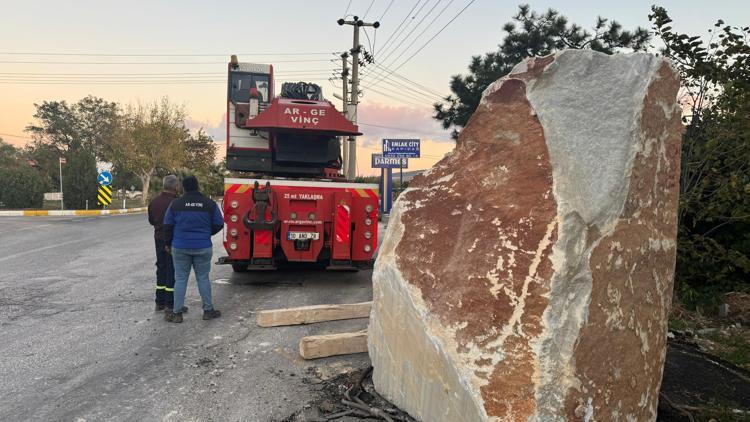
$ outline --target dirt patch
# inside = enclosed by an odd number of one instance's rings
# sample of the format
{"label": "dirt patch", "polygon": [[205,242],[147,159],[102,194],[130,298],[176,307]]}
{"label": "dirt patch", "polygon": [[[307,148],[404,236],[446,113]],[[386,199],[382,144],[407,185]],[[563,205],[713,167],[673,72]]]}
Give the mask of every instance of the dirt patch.
{"label": "dirt patch", "polygon": [[381,420],[385,419],[375,415],[379,412],[394,421],[407,422],[416,422],[412,418],[383,398],[375,391],[371,377],[371,367],[365,368],[357,368],[329,379],[321,378],[314,368],[309,368],[308,372],[309,376],[303,378],[303,382],[310,384],[317,391],[316,398],[304,405],[302,409],[283,419],[278,422],[307,422]]}
{"label": "dirt patch", "polygon": [[719,421],[729,420],[738,421],[750,420],[750,372],[717,357],[703,352],[690,338],[680,337],[669,342],[660,396],[659,421],[690,421],[691,416],[695,421],[708,421],[712,419]]}

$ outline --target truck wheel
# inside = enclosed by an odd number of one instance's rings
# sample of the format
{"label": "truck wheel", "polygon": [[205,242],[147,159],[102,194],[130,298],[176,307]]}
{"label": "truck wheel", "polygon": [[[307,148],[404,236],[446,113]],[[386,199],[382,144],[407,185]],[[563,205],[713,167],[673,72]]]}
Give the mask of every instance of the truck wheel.
{"label": "truck wheel", "polygon": [[231,265],[234,272],[241,273],[247,272],[248,269],[247,264],[235,263],[231,264]]}

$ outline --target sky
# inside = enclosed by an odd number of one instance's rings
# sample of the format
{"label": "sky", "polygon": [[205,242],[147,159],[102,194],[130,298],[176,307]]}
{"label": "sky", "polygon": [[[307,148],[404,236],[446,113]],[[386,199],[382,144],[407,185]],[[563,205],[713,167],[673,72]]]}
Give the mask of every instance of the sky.
{"label": "sky", "polygon": [[[502,26],[512,17],[521,1],[479,0],[286,0],[267,1],[139,0],[122,1],[90,0],[53,1],[47,0],[23,1],[0,0],[0,138],[19,146],[29,141],[23,128],[33,122],[34,104],[47,100],[66,100],[72,103],[89,94],[125,104],[152,102],[165,96],[186,108],[191,128],[203,127],[223,146],[225,141],[226,63],[230,54],[238,54],[240,61],[274,64],[276,82],[304,80],[322,85],[325,96],[341,108],[333,93],[341,93],[341,81],[329,80],[340,68],[339,53],[352,47],[352,28],[335,23],[346,14],[381,23],[379,30],[368,29],[360,41],[381,65],[396,71],[393,75],[371,64],[362,70],[362,96],[358,114],[362,136],[358,141],[358,174],[376,174],[370,167],[370,154],[380,151],[380,138],[421,138],[423,158],[410,160],[410,170],[428,168],[455,146],[448,133],[432,117],[432,103],[449,93],[450,75],[465,74],[471,56],[496,50],[503,37]],[[704,36],[718,18],[730,24],[745,25],[750,21],[750,8],[744,0],[671,0],[658,3],[669,11],[675,31]],[[650,26],[647,17],[654,0],[606,1],[547,1],[528,1],[533,10],[542,12],[551,6],[576,23],[590,29],[599,15],[619,21],[625,29]]]}

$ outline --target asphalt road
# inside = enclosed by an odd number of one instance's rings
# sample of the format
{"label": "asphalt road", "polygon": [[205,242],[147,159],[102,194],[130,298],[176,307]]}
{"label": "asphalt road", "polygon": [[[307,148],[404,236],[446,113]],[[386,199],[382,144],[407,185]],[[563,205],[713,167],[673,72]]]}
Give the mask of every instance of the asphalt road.
{"label": "asphalt road", "polygon": [[[316,379],[350,368],[368,365],[366,354],[330,358],[309,362],[298,358],[298,341],[302,336],[365,329],[367,320],[341,321],[293,327],[259,328],[253,323],[255,310],[325,303],[347,303],[371,300],[370,270],[356,273],[292,270],[270,273],[234,274],[228,266],[214,266],[211,273],[214,302],[224,315],[218,320],[202,321],[199,295],[192,275],[186,304],[191,308],[182,324],[165,323],[162,313],[153,312],[154,276],[155,270],[152,231],[143,214],[100,217],[74,217],[0,218],[0,421],[56,420],[71,421],[126,420],[267,421],[282,420],[304,406],[314,394]],[[223,252],[220,234],[214,238],[214,260]]]}

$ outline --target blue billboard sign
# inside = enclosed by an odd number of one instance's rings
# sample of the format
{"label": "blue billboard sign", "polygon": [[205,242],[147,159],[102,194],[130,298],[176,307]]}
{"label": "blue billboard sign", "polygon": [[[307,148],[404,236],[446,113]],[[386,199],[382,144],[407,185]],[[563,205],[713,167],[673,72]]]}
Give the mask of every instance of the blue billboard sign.
{"label": "blue billboard sign", "polygon": [[420,158],[420,139],[382,139],[382,149],[384,157],[403,158]]}
{"label": "blue billboard sign", "polygon": [[372,159],[371,168],[408,168],[408,158],[401,158],[385,157],[381,154],[372,154]]}

